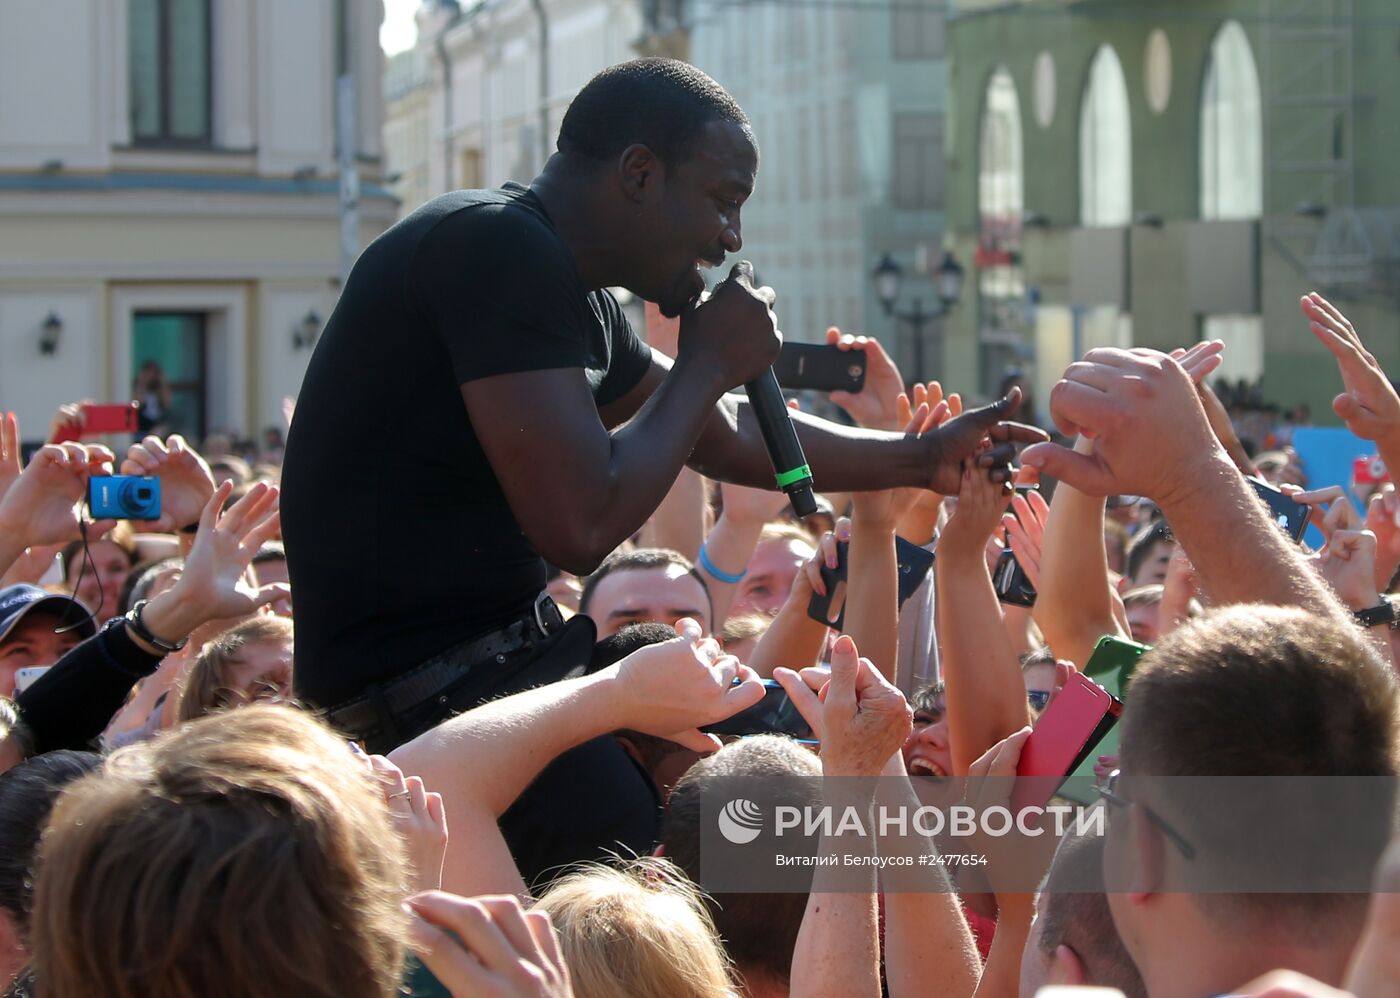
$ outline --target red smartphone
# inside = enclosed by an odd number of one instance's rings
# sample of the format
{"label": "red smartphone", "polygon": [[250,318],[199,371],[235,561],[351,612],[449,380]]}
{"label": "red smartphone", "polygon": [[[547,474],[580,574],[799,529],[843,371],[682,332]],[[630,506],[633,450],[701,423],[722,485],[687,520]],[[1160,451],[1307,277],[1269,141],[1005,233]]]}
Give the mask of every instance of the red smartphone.
{"label": "red smartphone", "polygon": [[1074,673],[1041,717],[1023,747],[1012,797],[1012,812],[1018,814],[1027,807],[1044,807],[1068,776],[1080,766],[1122,715],[1123,703],[1081,673]]}
{"label": "red smartphone", "polygon": [[133,401],[126,403],[100,404],[83,403],[80,407],[82,418],[81,437],[74,435],[66,429],[60,432],[53,443],[60,443],[103,434],[133,434],[137,431],[140,402]]}

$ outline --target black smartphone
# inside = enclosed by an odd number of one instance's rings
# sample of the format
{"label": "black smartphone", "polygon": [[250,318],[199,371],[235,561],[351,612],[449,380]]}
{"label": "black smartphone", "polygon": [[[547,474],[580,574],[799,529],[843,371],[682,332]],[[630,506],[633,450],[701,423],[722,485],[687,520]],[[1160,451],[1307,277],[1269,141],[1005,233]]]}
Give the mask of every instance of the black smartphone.
{"label": "black smartphone", "polygon": [[1016,558],[1012,549],[1008,547],[1003,551],[998,560],[993,577],[994,584],[998,598],[1002,603],[1026,607],[1034,606],[1037,594]]}
{"label": "black smartphone", "polygon": [[[898,577],[898,604],[901,609],[928,575],[935,561],[935,554],[897,536],[896,541],[896,565]],[[837,548],[837,567],[833,569],[822,566],[821,575],[828,593],[823,597],[815,593],[809,601],[807,613],[810,618],[839,630],[844,628],[844,605],[833,621],[830,613],[831,603],[840,584],[847,580],[849,543],[839,542]]]}
{"label": "black smartphone", "polygon": [[781,734],[804,740],[811,740],[812,730],[781,686],[775,680],[764,680],[765,695],[758,703],[724,720],[701,727],[702,731],[715,734],[740,736],[762,734]]}
{"label": "black smartphone", "polygon": [[853,349],[844,351],[835,346],[794,342],[784,342],[773,368],[780,387],[796,390],[800,389],[827,392],[840,390],[855,393],[862,391],[866,373],[866,355],[864,350]]}
{"label": "black smartphone", "polygon": [[1267,505],[1274,520],[1296,543],[1300,543],[1308,527],[1309,507],[1292,499],[1274,487],[1251,478],[1249,483],[1256,493]]}

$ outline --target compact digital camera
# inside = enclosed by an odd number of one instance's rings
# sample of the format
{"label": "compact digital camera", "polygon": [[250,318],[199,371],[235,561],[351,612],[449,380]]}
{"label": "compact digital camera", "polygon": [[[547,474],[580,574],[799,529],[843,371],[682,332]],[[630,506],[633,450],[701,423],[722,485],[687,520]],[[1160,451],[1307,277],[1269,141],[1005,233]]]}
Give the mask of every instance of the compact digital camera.
{"label": "compact digital camera", "polygon": [[161,514],[160,482],[158,478],[147,476],[94,476],[89,479],[88,490],[88,505],[93,519],[121,519],[145,521],[158,520]]}

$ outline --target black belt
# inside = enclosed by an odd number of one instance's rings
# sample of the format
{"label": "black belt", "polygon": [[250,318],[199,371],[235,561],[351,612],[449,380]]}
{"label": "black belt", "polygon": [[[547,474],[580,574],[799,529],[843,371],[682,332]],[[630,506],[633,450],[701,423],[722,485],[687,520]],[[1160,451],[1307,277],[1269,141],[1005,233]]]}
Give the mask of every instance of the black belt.
{"label": "black belt", "polygon": [[444,707],[448,701],[446,691],[460,684],[478,665],[492,660],[502,664],[509,654],[534,646],[563,624],[563,616],[548,593],[541,592],[528,613],[502,627],[473,637],[436,655],[390,682],[371,686],[367,694],[336,706],[326,712],[326,719],[338,730],[363,738],[382,729],[393,729],[396,719],[435,697]]}

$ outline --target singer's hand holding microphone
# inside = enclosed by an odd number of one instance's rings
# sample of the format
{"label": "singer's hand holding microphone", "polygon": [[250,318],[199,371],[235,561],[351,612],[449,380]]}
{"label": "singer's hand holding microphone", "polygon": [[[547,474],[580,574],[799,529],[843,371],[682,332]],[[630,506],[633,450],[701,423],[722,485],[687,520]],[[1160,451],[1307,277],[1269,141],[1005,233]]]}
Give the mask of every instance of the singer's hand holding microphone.
{"label": "singer's hand holding microphone", "polygon": [[[703,305],[682,318],[679,352],[684,357],[688,347],[715,349],[720,355],[721,365],[727,367],[726,388],[743,383],[775,471],[775,485],[787,493],[795,513],[802,517],[817,511],[811,475],[772,368],[782,342],[772,307],[777,297],[770,287],[755,287],[752,266],[747,260],[733,266],[729,279],[722,283]],[[704,348],[693,340],[704,337]],[[726,358],[733,366],[723,365]]]}

